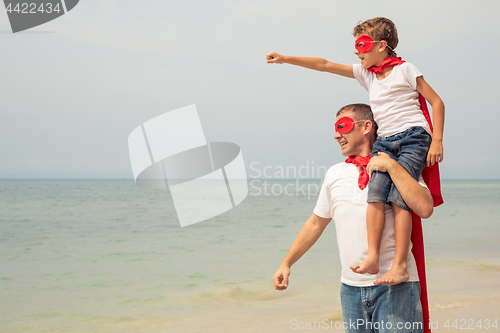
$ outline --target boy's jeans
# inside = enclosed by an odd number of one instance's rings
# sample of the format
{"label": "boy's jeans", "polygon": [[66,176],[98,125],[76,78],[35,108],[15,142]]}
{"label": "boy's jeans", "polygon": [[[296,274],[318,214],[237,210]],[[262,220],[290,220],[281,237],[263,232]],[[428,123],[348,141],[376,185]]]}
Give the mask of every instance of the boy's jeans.
{"label": "boy's jeans", "polygon": [[344,327],[347,333],[354,333],[393,332],[404,333],[423,332],[423,322],[422,309],[420,301],[420,282],[404,282],[399,284],[391,286],[384,285],[364,287],[357,287],[341,284],[341,299]]}
{"label": "boy's jeans", "polygon": [[[385,138],[379,138],[375,141],[372,152],[372,156],[378,156],[378,152],[384,152],[397,162],[417,181],[426,165],[426,156],[432,140],[430,135],[421,127],[413,127],[405,131]],[[405,210],[410,211],[399,192],[393,183],[388,173],[375,171],[372,175],[368,189],[368,202],[377,202],[388,203],[393,202],[397,205]]]}

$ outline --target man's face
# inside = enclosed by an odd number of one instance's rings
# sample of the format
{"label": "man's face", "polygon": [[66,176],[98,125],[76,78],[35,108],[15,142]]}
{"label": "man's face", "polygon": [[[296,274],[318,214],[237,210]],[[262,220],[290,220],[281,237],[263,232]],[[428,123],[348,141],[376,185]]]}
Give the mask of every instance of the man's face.
{"label": "man's face", "polygon": [[[336,132],[334,138],[339,144],[341,148],[343,156],[349,156],[353,155],[357,156],[362,154],[363,150],[368,143],[364,134],[364,126],[360,126],[364,123],[357,123],[350,132],[343,134],[339,133],[336,129]],[[356,121],[358,120],[352,111],[348,110],[341,113],[336,119],[336,121],[344,117],[348,117]]]}

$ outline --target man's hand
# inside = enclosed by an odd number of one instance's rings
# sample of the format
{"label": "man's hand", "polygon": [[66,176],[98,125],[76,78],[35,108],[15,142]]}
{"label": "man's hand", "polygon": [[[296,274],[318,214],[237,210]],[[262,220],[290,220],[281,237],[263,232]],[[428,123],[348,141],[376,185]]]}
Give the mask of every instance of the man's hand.
{"label": "man's hand", "polygon": [[271,52],[266,55],[267,63],[275,63],[280,64],[284,63],[285,57],[275,52]]}
{"label": "man's hand", "polygon": [[366,168],[370,178],[371,180],[372,173],[375,171],[385,172],[389,172],[389,170],[397,161],[393,160],[390,156],[385,153],[382,152],[378,152],[378,156],[373,156],[368,164]]}
{"label": "man's hand", "polygon": [[290,268],[282,263],[278,270],[273,277],[274,287],[277,290],[283,290],[287,289],[288,285],[288,278],[290,274]]}
{"label": "man's hand", "polygon": [[435,163],[442,162],[443,160],[443,147],[442,142],[437,140],[435,141],[433,140],[430,146],[427,156],[427,166],[434,165]]}

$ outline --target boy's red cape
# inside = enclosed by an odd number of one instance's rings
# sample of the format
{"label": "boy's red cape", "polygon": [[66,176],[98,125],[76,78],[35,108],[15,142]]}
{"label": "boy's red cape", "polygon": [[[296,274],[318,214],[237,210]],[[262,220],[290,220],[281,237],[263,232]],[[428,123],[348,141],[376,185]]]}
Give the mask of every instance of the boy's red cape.
{"label": "boy's red cape", "polygon": [[[430,327],[428,303],[425,268],[425,261],[423,235],[421,220],[419,216],[412,212],[412,235],[411,233],[412,251],[416,262],[421,288],[421,302],[423,313],[424,333],[431,333]],[[422,176],[429,189],[433,199],[433,204],[435,208],[444,202],[441,193],[438,162],[433,165],[425,168],[422,173]],[[394,66],[405,62],[401,58],[389,57],[384,60],[380,66],[372,67],[367,69],[375,73],[381,73],[385,67]],[[419,99],[422,111],[427,121],[432,133],[433,127],[425,98],[419,93]]]}
{"label": "boy's red cape", "polygon": [[[416,262],[421,288],[421,302],[423,311],[424,333],[431,333],[430,327],[428,303],[426,280],[424,247],[423,234],[421,219],[419,216],[412,212],[412,228],[411,241],[413,246],[412,251]],[[422,176],[429,189],[433,199],[433,204],[435,208],[444,202],[441,194],[439,170],[438,162],[426,168],[422,171]],[[432,132],[433,129],[425,98],[421,95],[419,95],[419,99],[423,113]]]}

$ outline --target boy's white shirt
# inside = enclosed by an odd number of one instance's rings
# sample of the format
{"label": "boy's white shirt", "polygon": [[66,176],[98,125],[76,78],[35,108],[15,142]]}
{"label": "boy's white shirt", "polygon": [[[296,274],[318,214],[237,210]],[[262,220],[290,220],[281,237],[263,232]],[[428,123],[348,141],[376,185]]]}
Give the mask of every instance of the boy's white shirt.
{"label": "boy's white shirt", "polygon": [[394,66],[391,73],[384,79],[378,80],[375,73],[369,71],[363,68],[361,64],[353,64],[353,74],[356,79],[369,93],[370,103],[378,129],[378,136],[385,137],[400,133],[412,127],[417,126],[423,127],[431,136],[432,134],[428,124],[422,112],[419,100],[416,78],[422,75],[416,67],[410,63],[406,62],[399,65]]}
{"label": "boy's white shirt", "polygon": [[[382,236],[379,258],[379,274],[359,274],[353,272],[348,266],[361,263],[366,257],[368,250],[366,217],[368,187],[361,191],[358,186],[359,173],[355,165],[342,162],[331,167],[326,174],[314,212],[318,217],[330,218],[334,221],[342,269],[341,276],[341,282],[348,285],[360,287],[367,286],[374,286],[373,282],[384,274],[391,267],[395,253],[394,214],[392,209],[389,205],[385,205],[385,224]],[[410,250],[407,260],[407,268],[410,276],[409,281],[419,281],[415,260]],[[425,182],[420,176],[419,184],[426,188]]]}

